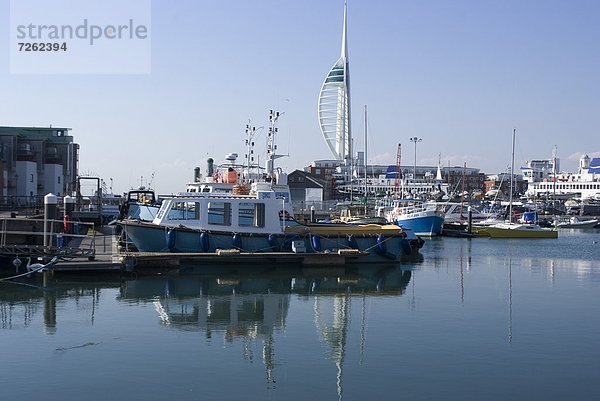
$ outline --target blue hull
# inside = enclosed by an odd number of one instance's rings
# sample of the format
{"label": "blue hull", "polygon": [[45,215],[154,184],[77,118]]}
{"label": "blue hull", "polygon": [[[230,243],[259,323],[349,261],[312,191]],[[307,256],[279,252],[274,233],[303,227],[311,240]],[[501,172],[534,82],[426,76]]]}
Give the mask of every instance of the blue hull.
{"label": "blue hull", "polygon": [[441,234],[444,218],[437,215],[430,215],[428,216],[424,216],[410,217],[403,219],[398,220],[396,223],[397,225],[402,227],[411,229],[416,235],[423,236],[436,236]]}
{"label": "blue hull", "polygon": [[243,252],[292,252],[292,241],[303,243],[307,253],[326,253],[344,249],[357,249],[362,252],[368,252],[367,256],[358,256],[354,259],[358,263],[370,262],[374,263],[391,262],[397,262],[403,259],[411,259],[419,254],[418,248],[423,245],[414,239],[407,239],[399,235],[390,236],[382,239],[374,235],[355,236],[353,245],[349,243],[347,236],[319,236],[316,240],[313,235],[301,234],[292,234],[271,236],[258,234],[247,235],[224,232],[204,232],[180,227],[169,228],[141,222],[129,222],[120,224],[127,234],[128,238],[140,252],[208,253],[214,253],[218,250],[237,249]]}

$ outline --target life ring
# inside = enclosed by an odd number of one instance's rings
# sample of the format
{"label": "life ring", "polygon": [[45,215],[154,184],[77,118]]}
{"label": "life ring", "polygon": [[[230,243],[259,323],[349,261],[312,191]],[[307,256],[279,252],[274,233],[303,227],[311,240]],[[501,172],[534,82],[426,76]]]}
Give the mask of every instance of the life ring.
{"label": "life ring", "polygon": [[69,225],[69,217],[66,213],[64,216],[63,223],[63,228],[65,233],[68,233]]}

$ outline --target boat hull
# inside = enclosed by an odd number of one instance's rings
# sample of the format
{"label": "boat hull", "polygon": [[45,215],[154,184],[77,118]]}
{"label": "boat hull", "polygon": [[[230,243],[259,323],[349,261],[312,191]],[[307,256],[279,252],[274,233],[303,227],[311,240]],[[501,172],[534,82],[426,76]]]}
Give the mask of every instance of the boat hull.
{"label": "boat hull", "polygon": [[279,252],[288,253],[293,251],[292,243],[296,249],[304,248],[306,253],[328,253],[356,249],[362,254],[349,260],[354,260],[358,263],[370,262],[371,263],[398,262],[402,260],[409,260],[419,254],[419,249],[423,244],[423,240],[416,238],[406,238],[405,234],[396,230],[381,230],[378,234],[373,228],[362,233],[354,227],[349,235],[340,228],[336,230],[331,226],[327,230],[317,229],[312,233],[312,227],[306,225],[304,230],[297,229],[293,232],[282,233],[275,235],[201,231],[183,227],[166,227],[144,222],[123,222],[118,223],[126,233],[128,238],[140,252],[203,253],[207,254],[225,250],[238,250],[244,253]]}
{"label": "boat hull", "polygon": [[598,220],[596,219],[592,219],[594,220],[581,221],[577,222],[565,223],[558,224],[557,228],[566,229],[578,229],[593,228],[598,224]]}
{"label": "boat hull", "polygon": [[558,238],[558,232],[555,230],[546,229],[537,227],[533,227],[521,226],[512,228],[506,227],[500,227],[488,226],[482,230],[484,235],[490,236],[492,238],[529,238],[531,239]]}
{"label": "boat hull", "polygon": [[423,236],[434,236],[441,235],[444,219],[443,217],[433,212],[418,213],[420,214],[417,216],[408,216],[397,220],[396,223],[398,226],[412,230],[416,235]]}

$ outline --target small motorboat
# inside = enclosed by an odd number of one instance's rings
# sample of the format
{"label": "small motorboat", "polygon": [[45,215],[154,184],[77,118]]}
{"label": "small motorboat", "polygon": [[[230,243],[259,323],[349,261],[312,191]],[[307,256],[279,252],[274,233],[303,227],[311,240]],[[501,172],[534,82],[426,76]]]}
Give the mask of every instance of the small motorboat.
{"label": "small motorboat", "polygon": [[593,228],[598,224],[599,220],[597,219],[581,220],[576,217],[572,217],[567,221],[559,222],[557,225],[558,228],[576,229]]}

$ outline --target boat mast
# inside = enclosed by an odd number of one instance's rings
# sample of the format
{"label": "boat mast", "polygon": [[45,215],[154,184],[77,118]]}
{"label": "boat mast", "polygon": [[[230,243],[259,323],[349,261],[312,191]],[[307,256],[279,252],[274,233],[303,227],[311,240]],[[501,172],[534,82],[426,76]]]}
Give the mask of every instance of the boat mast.
{"label": "boat mast", "polygon": [[509,205],[509,222],[512,223],[512,211],[513,191],[514,169],[514,159],[515,141],[516,129],[513,129],[512,142],[511,168],[510,186]]}
{"label": "boat mast", "polygon": [[553,207],[556,207],[556,162],[557,146],[555,145],[553,152],[553,181],[552,179],[553,185],[553,201],[552,203]]}
{"label": "boat mast", "polygon": [[275,160],[279,158],[285,156],[276,154],[277,146],[275,141],[275,137],[278,132],[277,124],[279,117],[285,114],[278,111],[270,110],[269,117],[270,122],[270,126],[268,132],[267,142],[266,161],[266,173],[268,177],[275,178]]}
{"label": "boat mast", "polygon": [[367,137],[368,133],[367,120],[367,105],[365,105],[364,108],[364,164],[364,176],[365,184],[364,182],[365,204],[365,216],[367,212],[368,195],[367,178]]}

